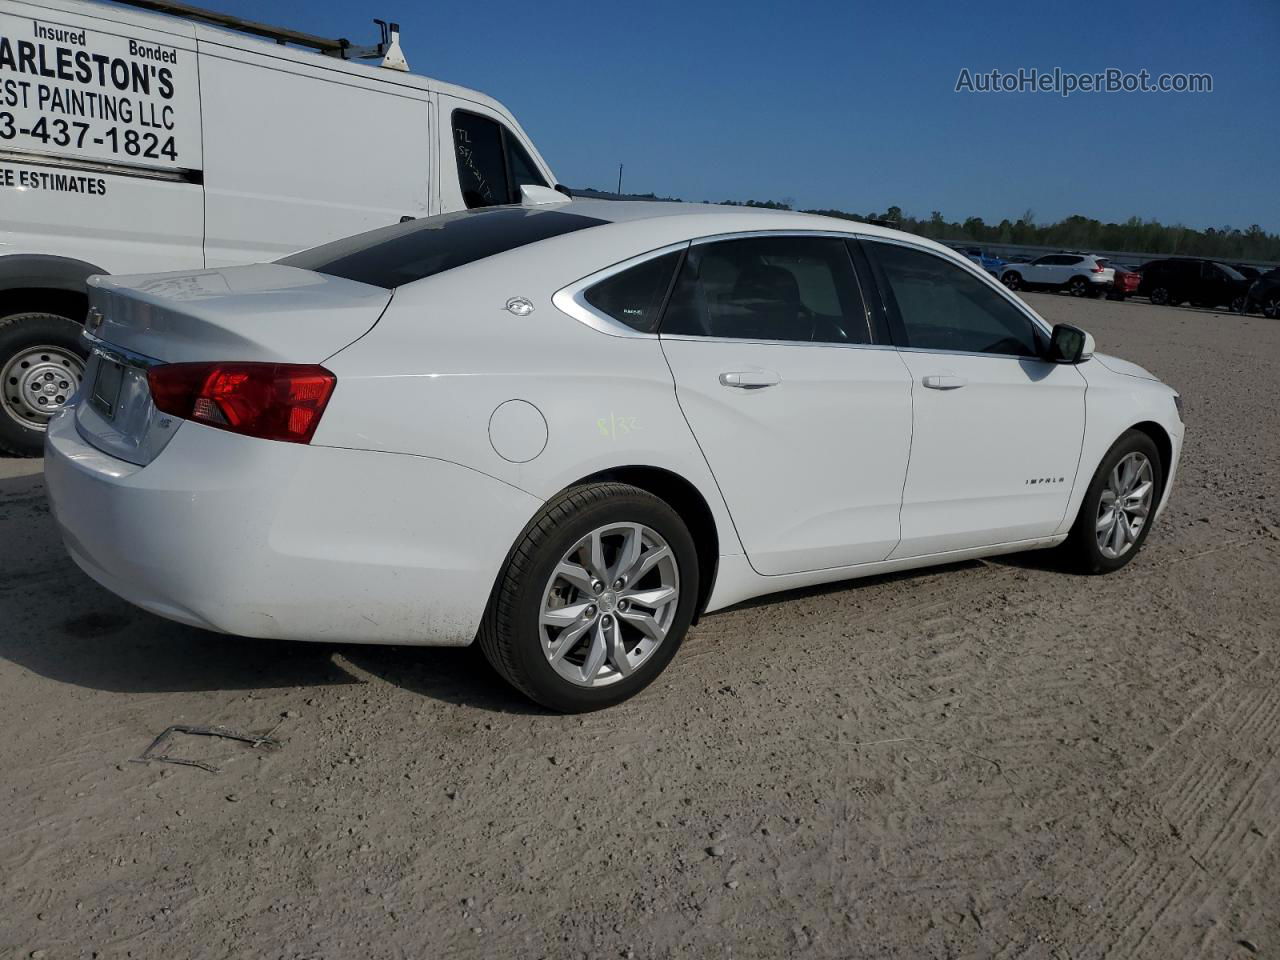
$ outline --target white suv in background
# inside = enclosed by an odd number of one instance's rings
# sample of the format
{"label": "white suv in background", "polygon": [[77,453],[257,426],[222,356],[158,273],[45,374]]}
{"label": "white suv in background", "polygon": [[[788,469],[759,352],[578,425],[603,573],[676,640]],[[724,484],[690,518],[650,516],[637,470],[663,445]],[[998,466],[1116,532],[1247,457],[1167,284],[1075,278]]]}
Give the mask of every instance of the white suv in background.
{"label": "white suv in background", "polygon": [[1075,253],[1058,253],[1042,256],[1028,263],[1008,264],[1000,275],[1001,281],[1010,289],[1063,289],[1075,296],[1103,296],[1110,288],[1114,279],[1114,269],[1109,266],[1107,260],[1092,255]]}

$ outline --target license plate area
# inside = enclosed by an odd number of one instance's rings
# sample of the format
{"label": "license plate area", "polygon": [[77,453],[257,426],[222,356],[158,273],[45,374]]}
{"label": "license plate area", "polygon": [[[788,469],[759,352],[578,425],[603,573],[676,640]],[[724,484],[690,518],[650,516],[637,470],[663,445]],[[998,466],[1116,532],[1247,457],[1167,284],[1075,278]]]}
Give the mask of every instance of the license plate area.
{"label": "license plate area", "polygon": [[119,399],[124,377],[124,368],[122,364],[100,356],[89,400],[91,406],[108,421],[114,420],[119,407]]}

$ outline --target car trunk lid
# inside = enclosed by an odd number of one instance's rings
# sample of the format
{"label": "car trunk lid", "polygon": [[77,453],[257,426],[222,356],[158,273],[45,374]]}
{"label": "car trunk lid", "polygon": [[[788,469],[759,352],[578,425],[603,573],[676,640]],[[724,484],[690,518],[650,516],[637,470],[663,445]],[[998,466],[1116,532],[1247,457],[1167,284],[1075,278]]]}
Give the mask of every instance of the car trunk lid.
{"label": "car trunk lid", "polygon": [[151,399],[146,370],[160,363],[245,361],[272,363],[320,363],[362,336],[375,325],[393,295],[389,290],[276,263],[222,269],[119,277],[94,277],[89,280],[90,310],[85,332],[94,345],[74,412],[80,435],[98,449],[132,463],[144,465],[158,455],[183,421],[157,411]]}

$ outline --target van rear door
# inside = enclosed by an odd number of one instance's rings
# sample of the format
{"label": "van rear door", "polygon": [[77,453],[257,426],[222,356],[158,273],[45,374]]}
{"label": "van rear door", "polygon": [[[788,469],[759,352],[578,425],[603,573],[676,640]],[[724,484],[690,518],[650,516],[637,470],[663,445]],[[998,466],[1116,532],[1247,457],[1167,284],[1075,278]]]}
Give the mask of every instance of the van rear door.
{"label": "van rear door", "polygon": [[0,252],[59,255],[85,261],[108,272],[203,267],[202,149],[199,87],[193,26],[100,5],[0,1]]}

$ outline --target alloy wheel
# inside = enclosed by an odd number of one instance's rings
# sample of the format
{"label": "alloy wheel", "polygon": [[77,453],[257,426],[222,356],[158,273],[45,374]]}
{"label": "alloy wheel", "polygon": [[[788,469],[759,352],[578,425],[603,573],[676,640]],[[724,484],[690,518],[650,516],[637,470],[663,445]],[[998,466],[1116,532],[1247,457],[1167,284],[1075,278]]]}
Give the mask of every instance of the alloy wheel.
{"label": "alloy wheel", "polygon": [[645,664],[665,640],[676,616],[680,594],[679,571],[674,552],[658,532],[640,523],[613,523],[593,530],[574,545],[557,564],[543,593],[539,634],[542,652],[556,673],[576,686],[603,687],[623,680]]}
{"label": "alloy wheel", "polygon": [[52,416],[62,409],[79,387],[84,375],[84,360],[65,348],[49,345],[38,345],[23,350],[9,359],[0,373],[0,407],[21,425],[30,429],[43,430]]}
{"label": "alloy wheel", "polygon": [[1086,294],[1088,285],[1087,281],[1080,277],[1076,277],[1069,283],[1069,291],[1072,296],[1081,297]]}
{"label": "alloy wheel", "polygon": [[1130,551],[1139,538],[1150,514],[1154,490],[1154,474],[1149,459],[1142,452],[1132,452],[1117,463],[1110,473],[1101,494],[1095,528],[1099,550],[1108,559],[1117,559]]}
{"label": "alloy wheel", "polygon": [[1266,300],[1263,306],[1263,312],[1265,316],[1271,319],[1280,319],[1280,296],[1272,296]]}

